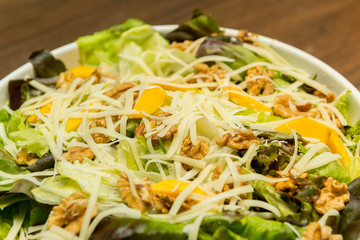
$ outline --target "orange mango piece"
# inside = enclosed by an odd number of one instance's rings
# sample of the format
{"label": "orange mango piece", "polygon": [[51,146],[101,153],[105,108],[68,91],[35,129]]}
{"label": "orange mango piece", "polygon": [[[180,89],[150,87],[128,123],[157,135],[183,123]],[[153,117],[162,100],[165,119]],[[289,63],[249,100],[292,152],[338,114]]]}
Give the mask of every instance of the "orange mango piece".
{"label": "orange mango piece", "polygon": [[[41,107],[39,111],[40,111],[41,115],[42,114],[50,113],[52,105],[52,102],[49,102],[49,103]],[[27,118],[27,121],[30,123],[36,123],[38,119],[38,117],[34,114],[31,115],[31,116]]]}
{"label": "orange mango piece", "polygon": [[69,118],[66,123],[65,130],[67,132],[76,131],[79,127],[82,122],[82,118]]}
{"label": "orange mango piece", "polygon": [[273,113],[272,109],[268,107],[259,101],[246,94],[246,93],[237,89],[230,87],[228,88],[232,91],[228,92],[229,100],[241,106],[252,108],[254,108],[260,111],[262,110],[263,111],[271,114],[272,116],[273,114]]}
{"label": "orange mango piece", "polygon": [[163,83],[154,83],[150,85],[155,85],[160,87],[166,90],[171,91],[181,91],[185,92],[188,91],[192,91],[196,93],[198,92],[198,88],[196,88],[186,87],[186,85],[182,86],[177,86],[180,85],[180,84],[175,85]]}
{"label": "orange mango piece", "polygon": [[291,133],[292,128],[293,129],[301,135],[301,136],[306,137],[319,139],[322,143],[328,144],[329,137],[330,131],[329,133],[329,128],[325,125],[314,120],[306,117],[302,117],[304,118],[298,118],[287,122],[275,128],[278,131],[287,132]]}
{"label": "orange mango piece", "polygon": [[164,104],[166,96],[167,95],[165,90],[160,87],[153,87],[145,89],[139,98],[133,109],[139,111],[139,113],[131,116],[133,118],[141,118],[145,116],[140,112],[144,110],[147,114],[151,114],[155,112],[158,108]]}
{"label": "orange mango piece", "polygon": [[[189,183],[181,181],[174,179],[168,179],[163,181],[162,181],[152,185],[151,187],[153,192],[164,194],[166,194],[169,196],[173,197],[177,197],[185,188],[189,186]],[[207,196],[206,192],[197,187],[192,193],[200,194],[206,196]]]}
{"label": "orange mango piece", "polygon": [[86,78],[90,76],[96,69],[96,67],[86,66],[80,65],[75,67],[71,69],[70,70],[70,71],[75,78],[78,77],[82,78]]}
{"label": "orange mango piece", "polygon": [[[69,118],[66,123],[65,130],[67,132],[76,131],[78,129],[82,122],[82,118]],[[87,111],[91,112],[95,112],[97,110],[91,109]],[[94,104],[90,103],[90,107],[91,106]],[[83,112],[85,112],[85,110],[80,111]]]}
{"label": "orange mango piece", "polygon": [[333,153],[337,153],[341,155],[342,157],[341,161],[342,165],[346,167],[347,162],[350,160],[350,156],[345,147],[342,141],[338,135],[334,130],[331,130],[328,145]]}

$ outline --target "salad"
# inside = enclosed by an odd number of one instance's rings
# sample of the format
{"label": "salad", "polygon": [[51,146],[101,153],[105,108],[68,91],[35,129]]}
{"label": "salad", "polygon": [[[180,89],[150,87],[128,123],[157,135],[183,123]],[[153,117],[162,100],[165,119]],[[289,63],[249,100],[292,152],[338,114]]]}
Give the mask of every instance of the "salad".
{"label": "salad", "polygon": [[360,122],[350,125],[348,107],[350,90],[337,95],[314,76],[290,64],[274,50],[260,41],[257,35],[241,29],[237,35],[229,35],[219,27],[216,19],[195,9],[192,19],[164,36],[139,19],[130,19],[120,25],[80,38],[76,41],[80,53],[79,66],[69,69],[46,50],[36,51],[29,57],[36,76],[10,80],[9,85],[10,100],[0,111],[0,239],[268,239],[358,239],[360,235],[360,158],[359,154]]}

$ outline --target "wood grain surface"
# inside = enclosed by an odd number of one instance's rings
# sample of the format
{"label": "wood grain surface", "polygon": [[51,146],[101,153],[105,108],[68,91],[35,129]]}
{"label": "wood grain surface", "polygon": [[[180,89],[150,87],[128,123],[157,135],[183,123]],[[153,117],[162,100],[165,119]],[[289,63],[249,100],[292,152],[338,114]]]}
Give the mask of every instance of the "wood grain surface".
{"label": "wood grain surface", "polygon": [[167,0],[54,0],[0,0],[0,79],[26,62],[28,57],[33,50],[44,48],[53,49],[75,40],[79,37],[121,23],[131,17],[139,18],[150,24],[169,24],[180,23],[189,19],[194,8],[201,8],[207,13],[212,13],[218,20],[221,26],[239,29],[244,29],[280,40],[297,47],[319,58],[337,70],[360,89],[360,1],[356,0],[225,0],[185,0],[181,1]]}

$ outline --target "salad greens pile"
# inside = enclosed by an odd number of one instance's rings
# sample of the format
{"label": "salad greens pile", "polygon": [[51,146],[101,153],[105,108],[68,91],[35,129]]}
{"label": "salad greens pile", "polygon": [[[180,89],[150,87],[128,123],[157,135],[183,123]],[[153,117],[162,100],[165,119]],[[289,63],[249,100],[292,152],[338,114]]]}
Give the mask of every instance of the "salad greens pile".
{"label": "salad greens pile", "polygon": [[244,30],[235,33],[227,32],[220,28],[216,19],[196,9],[191,19],[170,32],[160,32],[138,19],[129,19],[123,23],[76,40],[80,55],[79,66],[68,69],[47,50],[36,51],[28,58],[34,69],[34,77],[8,81],[10,99],[0,111],[0,239],[200,239],[204,240],[217,239],[241,240],[246,239],[315,239],[315,232],[323,239],[359,239],[360,209],[360,122],[350,124],[351,114],[348,110],[351,92],[345,91],[337,96],[314,76],[294,66],[268,46],[256,35]]}

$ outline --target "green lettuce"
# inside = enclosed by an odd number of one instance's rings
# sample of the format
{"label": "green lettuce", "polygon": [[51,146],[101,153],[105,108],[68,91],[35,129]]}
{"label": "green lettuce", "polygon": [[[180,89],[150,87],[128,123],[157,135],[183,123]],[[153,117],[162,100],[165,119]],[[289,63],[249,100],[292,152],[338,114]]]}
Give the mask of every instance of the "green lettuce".
{"label": "green lettuce", "polygon": [[46,139],[41,132],[34,129],[30,127],[26,126],[21,117],[20,110],[16,110],[11,116],[9,121],[7,125],[7,133],[10,139],[19,147],[27,150],[28,153],[35,153],[38,157],[42,156],[49,151],[49,147]]}
{"label": "green lettuce", "polygon": [[92,35],[84,36],[77,39],[76,42],[78,46],[80,55],[79,63],[85,65],[85,64],[92,65],[99,65],[101,61],[108,61],[114,63],[118,61],[117,52],[115,47],[116,43],[122,34],[124,32],[131,28],[139,26],[144,25],[144,22],[138,19],[133,18],[128,20],[122,24],[111,27],[108,29],[97,32]]}
{"label": "green lettuce", "polygon": [[[271,239],[295,239],[297,235],[294,233],[293,228],[302,236],[303,229],[295,226],[290,227],[286,224],[253,216],[241,217],[218,216],[204,217],[201,224],[198,235],[198,239],[203,240],[238,240],[251,239],[256,240]],[[123,218],[107,217],[99,223],[91,237],[92,240],[109,239],[122,239],[126,232],[126,239],[142,239],[155,240],[170,239],[177,240],[188,239],[186,232],[186,225],[192,223],[192,221],[183,222],[174,224],[169,223],[152,219],[133,219]]]}
{"label": "green lettuce", "polygon": [[336,180],[340,182],[343,182],[347,184],[351,182],[353,180],[352,179],[348,170],[336,161],[333,161],[319,168],[308,171],[309,175],[310,174],[318,175],[328,177],[332,177]]}
{"label": "green lettuce", "polygon": [[[4,149],[0,147],[0,170],[6,173],[11,174],[22,174],[29,173],[26,169],[17,165],[14,158]],[[0,185],[0,192],[8,191],[12,189],[16,184],[17,180],[16,182],[3,185]],[[2,177],[0,174],[0,181],[5,180],[8,178]]]}
{"label": "green lettuce", "polygon": [[352,91],[348,90],[345,92],[340,96],[339,95],[338,101],[336,105],[336,107],[341,113],[343,115],[347,122],[349,122],[349,115],[348,110],[349,100],[349,96],[351,92]]}
{"label": "green lettuce", "polygon": [[277,116],[272,115],[268,115],[262,111],[260,111],[259,115],[258,113],[258,117],[257,121],[258,123],[267,122],[282,120],[282,118]]}
{"label": "green lettuce", "polygon": [[[183,66],[170,58],[166,54],[161,51],[161,48],[168,48],[170,43],[159,33],[153,30],[150,25],[144,25],[133,28],[123,33],[116,44],[116,51],[119,55],[119,59],[117,65],[119,73],[121,77],[130,76],[142,73],[149,75],[155,73],[159,76],[163,75],[166,76],[182,68]],[[177,49],[173,49],[172,54],[186,62],[189,62],[195,59],[194,55]]]}

